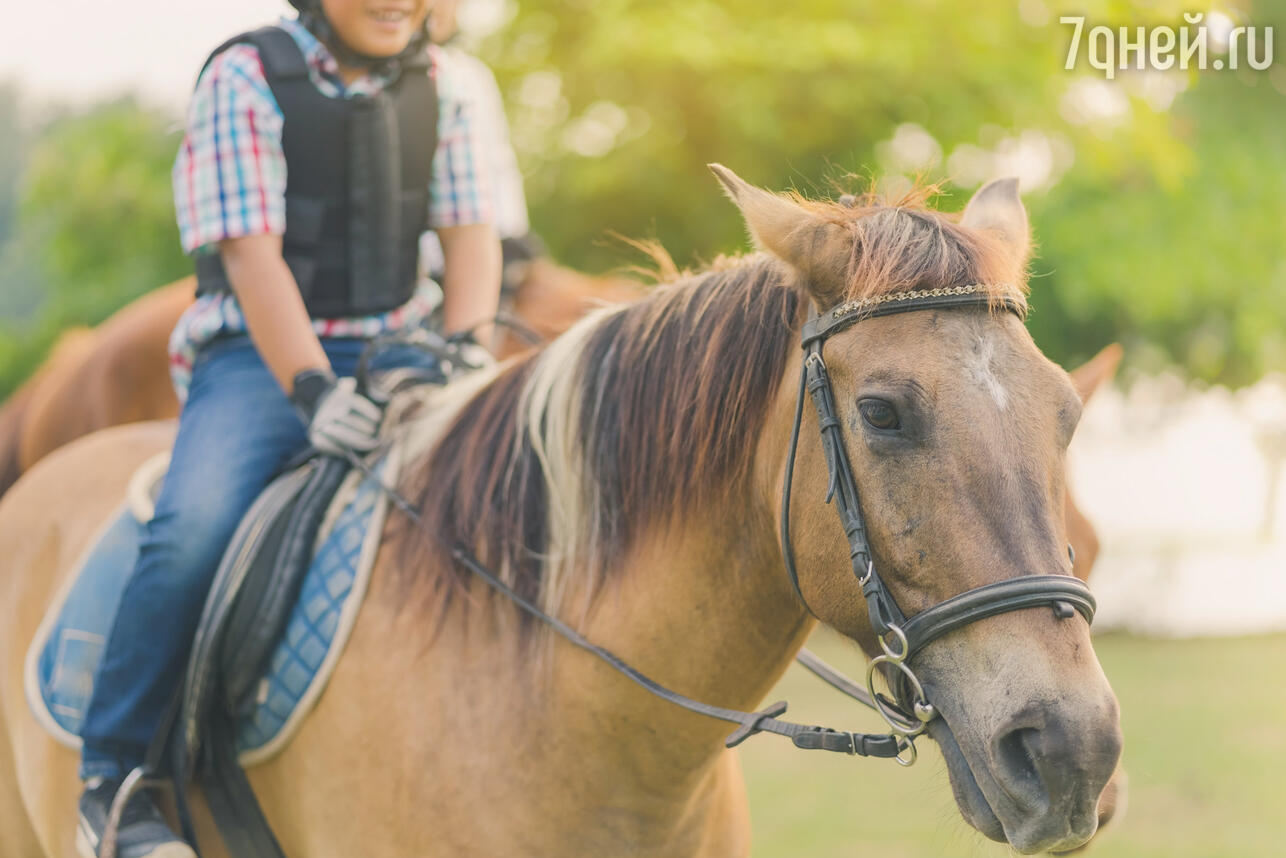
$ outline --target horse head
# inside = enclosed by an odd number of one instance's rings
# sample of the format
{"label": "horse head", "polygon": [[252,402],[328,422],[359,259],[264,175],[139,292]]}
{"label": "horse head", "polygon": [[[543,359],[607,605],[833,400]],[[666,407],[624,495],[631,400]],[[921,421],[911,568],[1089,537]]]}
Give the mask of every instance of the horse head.
{"label": "horse head", "polygon": [[[817,312],[933,289],[986,288],[993,306],[938,307],[873,317],[834,331],[823,349],[843,445],[859,494],[873,566],[907,618],[973,590],[1028,576],[1071,576],[1064,512],[1066,450],[1081,413],[1081,399],[1067,374],[1040,353],[1019,316],[1003,308],[1025,303],[1024,274],[1032,241],[1015,180],[995,181],[977,192],[958,221],[915,205],[840,206],[784,197],[750,186],[725,168],[714,168],[759,246],[786,263]],[[1100,798],[1122,750],[1117,703],[1095,656],[1085,618],[1044,604],[991,615],[952,629],[911,655],[908,664],[922,685],[928,732],[941,746],[957,803],[966,820],[986,835],[1026,853],[1078,847],[1096,831]],[[882,646],[850,557],[854,544],[822,502],[835,476],[816,440],[819,420],[807,409],[793,477],[796,498],[787,523],[803,602],[817,617],[878,656]],[[776,464],[761,481],[764,504],[779,496],[789,476],[781,453],[784,429],[764,433],[760,456]],[[791,413],[796,391],[784,384],[778,414]],[[894,688],[906,685],[899,670],[890,670]]]}

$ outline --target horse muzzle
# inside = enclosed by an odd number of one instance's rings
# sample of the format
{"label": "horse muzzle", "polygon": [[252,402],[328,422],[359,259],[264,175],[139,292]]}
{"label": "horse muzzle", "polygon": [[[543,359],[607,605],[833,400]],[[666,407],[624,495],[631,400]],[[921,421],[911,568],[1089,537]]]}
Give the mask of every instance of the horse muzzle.
{"label": "horse muzzle", "polygon": [[[988,838],[1008,843],[1021,854],[1072,850],[1088,841],[1098,828],[1100,795],[1116,770],[1122,747],[1117,705],[1105,683],[1102,696],[1084,691],[1058,694],[1023,695],[1028,701],[1015,706],[979,707],[977,702],[935,685],[926,670],[926,689],[942,717],[928,724],[928,733],[938,742],[947,765],[955,798],[965,819]],[[987,699],[1008,703],[1007,696],[994,687]]]}

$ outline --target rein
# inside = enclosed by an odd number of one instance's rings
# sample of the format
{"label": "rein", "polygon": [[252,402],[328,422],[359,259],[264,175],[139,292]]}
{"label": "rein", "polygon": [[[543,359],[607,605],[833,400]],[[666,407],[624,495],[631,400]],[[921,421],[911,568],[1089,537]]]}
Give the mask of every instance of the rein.
{"label": "rein", "polygon": [[[786,571],[800,603],[816,617],[802,593],[794,558],[789,524],[792,482],[806,392],[815,404],[829,476],[826,503],[834,501],[850,547],[850,556],[882,653],[869,662],[864,689],[804,648],[795,660],[830,686],[878,712],[890,728],[887,734],[852,732],[780,720],[789,705],[781,700],[753,713],[703,703],[668,689],[517,593],[462,545],[452,545],[425,525],[419,511],[351,451],[345,451],[350,463],[374,481],[423,534],[449,550],[453,559],[571,644],[591,654],[650,693],[689,711],[739,725],[724,741],[730,749],[760,731],[785,736],[798,748],[895,759],[907,767],[916,761],[915,739],[938,714],[907,662],[929,642],[953,630],[989,616],[1030,607],[1050,605],[1058,618],[1067,619],[1079,612],[1089,623],[1095,613],[1095,600],[1085,583],[1068,575],[1030,575],[973,588],[907,618],[877,572],[867,538],[855,478],[843,445],[842,426],[834,408],[834,395],[821,351],[828,337],[867,318],[928,309],[993,306],[987,286],[976,284],[888,294],[842,304],[805,322],[801,340],[805,353],[788,453],[781,506],[780,539]],[[874,678],[882,663],[894,672],[894,701],[875,691]],[[1026,304],[1014,297],[995,299],[1005,310],[1025,318]]]}
{"label": "rein", "polygon": [[[692,712],[739,725],[725,740],[725,747],[732,748],[756,733],[767,732],[789,737],[797,748],[826,750],[853,755],[891,758],[899,755],[905,749],[895,736],[842,731],[780,720],[776,717],[784,713],[788,704],[782,700],[755,712],[745,712],[704,703],[672,691],[631,666],[612,652],[591,642],[569,625],[545,612],[506,584],[462,546],[449,544],[425,526],[418,510],[395,489],[383,483],[372,468],[350,451],[346,451],[351,464],[377,483],[395,505],[427,536],[450,550],[452,558],[528,614],[542,622],[571,644],[593,655],[652,694]],[[805,663],[802,651],[800,661],[829,683],[827,676],[837,677],[841,685],[834,686],[869,706],[865,692],[810,653]]]}

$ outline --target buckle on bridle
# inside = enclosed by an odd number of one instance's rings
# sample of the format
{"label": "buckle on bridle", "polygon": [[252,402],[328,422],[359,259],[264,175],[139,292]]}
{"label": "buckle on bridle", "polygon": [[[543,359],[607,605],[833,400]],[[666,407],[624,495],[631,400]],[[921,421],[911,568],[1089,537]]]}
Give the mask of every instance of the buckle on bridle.
{"label": "buckle on bridle", "polygon": [[856,753],[852,734],[827,728],[818,727],[798,734],[792,738],[793,743],[797,748],[813,750],[824,750],[852,755]]}
{"label": "buckle on bridle", "polygon": [[[889,734],[875,735],[845,732],[821,727],[815,727],[791,737],[796,748],[811,750],[823,750],[853,755],[880,758],[895,759],[905,765],[910,764],[901,758],[909,741],[903,737]],[[914,748],[909,761],[914,762]]]}

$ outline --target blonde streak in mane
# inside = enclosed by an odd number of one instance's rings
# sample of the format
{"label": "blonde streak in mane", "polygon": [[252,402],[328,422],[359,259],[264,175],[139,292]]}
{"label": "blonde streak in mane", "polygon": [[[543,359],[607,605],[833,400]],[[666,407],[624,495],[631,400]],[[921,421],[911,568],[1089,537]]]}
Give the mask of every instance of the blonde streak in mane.
{"label": "blonde streak in mane", "polygon": [[594,569],[597,558],[597,528],[591,524],[598,505],[594,481],[586,473],[584,456],[577,442],[582,407],[582,374],[578,359],[596,327],[623,307],[605,307],[591,312],[556,340],[540,355],[521,396],[518,411],[526,436],[541,467],[547,488],[548,518],[548,550],[540,597],[542,610],[557,615],[567,593],[569,580],[578,564]]}
{"label": "blonde streak in mane", "polygon": [[[586,559],[594,576],[601,576],[605,570],[604,555],[608,549],[604,527],[607,522],[604,516],[594,513],[603,508],[603,500],[601,496],[601,481],[593,474],[587,474],[588,480],[585,487],[591,498],[593,504],[587,508],[592,512],[587,519],[589,526],[587,546],[593,551]],[[588,412],[582,411],[582,417],[589,417],[588,425],[597,426],[601,425],[600,419],[606,387],[600,382],[593,385],[593,402],[585,402],[583,384],[581,409],[592,409]],[[607,364],[615,358],[619,344],[614,340],[602,358],[602,363]],[[584,606],[588,610],[588,601]],[[584,459],[584,450],[581,455]]]}

